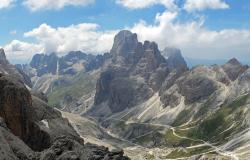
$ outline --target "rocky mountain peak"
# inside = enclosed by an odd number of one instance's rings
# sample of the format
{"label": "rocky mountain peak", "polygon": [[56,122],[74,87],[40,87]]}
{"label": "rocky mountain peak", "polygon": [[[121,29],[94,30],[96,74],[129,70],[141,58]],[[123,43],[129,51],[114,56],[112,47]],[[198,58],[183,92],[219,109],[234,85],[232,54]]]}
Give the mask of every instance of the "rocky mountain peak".
{"label": "rocky mountain peak", "polygon": [[5,64],[9,63],[6,57],[4,49],[0,49],[0,62],[1,64]]}
{"label": "rocky mountain peak", "polygon": [[235,58],[230,59],[227,63],[227,64],[236,65],[243,65]]}
{"label": "rocky mountain peak", "polygon": [[157,43],[148,41],[145,41],[143,45],[143,47],[145,52],[153,52],[159,55],[160,55],[160,51],[159,51]]}
{"label": "rocky mountain peak", "polygon": [[111,50],[111,54],[114,56],[119,56],[128,57],[134,53],[138,45],[138,43],[137,34],[133,34],[132,32],[126,30],[122,30],[124,31],[121,31],[116,35],[114,39],[114,43],[112,48]]}
{"label": "rocky mountain peak", "polygon": [[228,77],[233,81],[237,79],[239,76],[241,74],[249,68],[247,65],[243,65],[235,58],[233,58],[226,63],[227,64],[222,65],[223,70],[227,73]]}
{"label": "rocky mountain peak", "polygon": [[182,56],[181,51],[180,49],[171,47],[167,47],[162,51],[162,55],[166,57],[166,58],[176,56]]}
{"label": "rocky mountain peak", "polygon": [[37,69],[37,75],[40,76],[44,74],[50,73],[55,74],[56,74],[58,65],[58,60],[59,60],[58,56],[54,53],[52,53],[48,55],[44,54],[38,54],[34,55],[30,63],[30,66],[33,68]]}
{"label": "rocky mountain peak", "polygon": [[171,69],[180,68],[184,68],[188,69],[187,64],[184,58],[183,57],[180,49],[167,47],[168,48],[166,48],[161,52],[163,56],[167,59],[168,67]]}

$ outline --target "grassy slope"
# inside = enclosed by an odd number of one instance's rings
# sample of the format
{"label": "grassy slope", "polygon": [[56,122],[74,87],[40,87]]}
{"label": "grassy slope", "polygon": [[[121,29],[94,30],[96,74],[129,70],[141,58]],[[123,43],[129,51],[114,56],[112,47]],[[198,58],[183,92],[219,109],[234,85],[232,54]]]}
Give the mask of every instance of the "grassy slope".
{"label": "grassy slope", "polygon": [[53,87],[53,92],[49,94],[48,99],[49,97],[49,105],[53,106],[58,105],[59,105],[66,95],[69,95],[76,99],[78,99],[84,95],[86,95],[90,93],[95,89],[97,77],[98,77],[97,75],[93,75],[88,73],[81,73],[75,76],[76,77],[69,78],[68,83],[62,86],[61,86],[54,88]]}
{"label": "grassy slope", "polygon": [[[192,125],[195,127],[188,130],[183,130],[176,128],[176,134],[181,136],[188,137],[194,139],[200,139],[211,142],[215,142],[218,144],[222,144],[226,142],[230,136],[244,129],[244,125],[242,125],[244,115],[243,111],[244,107],[243,107],[247,102],[248,97],[249,99],[249,94],[238,97],[229,104],[225,104],[217,111],[206,118],[203,121],[199,121],[195,124]],[[166,158],[173,158],[190,157],[190,156],[204,153],[209,152],[214,150],[208,146],[204,146],[202,147],[187,149],[175,149],[169,154],[168,154]],[[166,140],[175,146],[182,147],[186,145],[191,145],[189,146],[195,145],[193,141],[187,140],[186,141],[177,137],[173,135],[171,131],[167,131],[166,134]],[[197,113],[204,116],[204,110],[208,110],[206,108],[200,108],[203,110]],[[184,120],[182,119],[175,122],[174,124],[179,124]],[[204,107],[208,107],[208,104],[204,104]],[[188,111],[184,111],[182,115]],[[233,125],[233,127],[229,127]]]}
{"label": "grassy slope", "polygon": [[[225,104],[218,110],[213,114],[212,114],[206,118],[206,119],[201,122],[194,128],[189,131],[188,136],[195,138],[206,140],[212,142],[222,143],[230,137],[233,133],[238,132],[244,128],[245,127],[241,124],[244,120],[244,111],[243,113],[244,108],[243,107],[246,103],[249,96],[250,95],[245,95],[239,97],[229,104]],[[234,126],[230,129],[228,128],[233,125]]]}

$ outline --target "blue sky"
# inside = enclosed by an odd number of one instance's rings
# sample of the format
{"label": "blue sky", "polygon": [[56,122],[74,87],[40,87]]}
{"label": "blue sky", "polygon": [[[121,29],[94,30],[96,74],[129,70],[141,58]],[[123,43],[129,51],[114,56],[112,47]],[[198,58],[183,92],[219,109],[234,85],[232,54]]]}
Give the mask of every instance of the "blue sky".
{"label": "blue sky", "polygon": [[[51,0],[51,3],[46,4],[44,0],[0,0],[0,44],[6,51],[8,58],[15,62],[24,62],[29,60],[35,52],[55,52],[62,55],[71,50],[80,50],[95,54],[99,54],[109,50],[112,45],[113,36],[121,29],[129,29],[134,32],[138,32],[139,39],[142,41],[146,39],[156,41],[161,49],[168,46],[181,48],[183,52],[184,56],[195,58],[218,59],[224,59],[234,57],[243,58],[250,53],[249,47],[247,45],[250,41],[250,0],[156,0],[72,0],[71,3],[65,3],[60,0]],[[65,38],[73,41],[70,43],[66,40],[61,40]],[[84,27],[79,27],[80,24],[84,24]],[[189,3],[189,8],[185,7]],[[58,39],[58,43],[53,43]],[[77,41],[77,45],[72,45]],[[224,44],[228,42],[228,47]],[[232,50],[227,48],[232,46]],[[221,41],[221,45],[217,44]],[[210,38],[208,41],[206,37]],[[95,26],[89,26],[90,24]]]}

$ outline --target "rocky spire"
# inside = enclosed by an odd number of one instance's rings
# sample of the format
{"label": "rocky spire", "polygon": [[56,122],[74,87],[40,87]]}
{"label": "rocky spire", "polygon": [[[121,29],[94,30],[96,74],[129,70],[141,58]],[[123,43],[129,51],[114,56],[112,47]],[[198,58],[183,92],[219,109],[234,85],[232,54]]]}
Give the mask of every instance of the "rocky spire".
{"label": "rocky spire", "polygon": [[163,56],[167,59],[168,67],[171,69],[179,68],[183,68],[188,69],[187,64],[181,53],[181,50],[180,49],[167,47],[168,48],[166,48],[161,52]]}
{"label": "rocky spire", "polygon": [[237,79],[239,76],[241,74],[250,67],[246,66],[248,65],[243,65],[235,58],[233,58],[229,60],[226,64],[222,65],[222,67],[227,74],[229,78],[233,81]]}
{"label": "rocky spire", "polygon": [[7,59],[5,54],[4,49],[0,49],[0,64],[8,64],[9,63]]}
{"label": "rocky spire", "polygon": [[235,58],[230,59],[227,63],[227,64],[232,65],[243,65]]}
{"label": "rocky spire", "polygon": [[132,55],[135,53],[139,43],[137,38],[137,34],[133,34],[132,32],[126,30],[122,30],[124,31],[121,31],[115,36],[113,46],[110,52],[111,53],[113,57],[121,56],[127,59]]}

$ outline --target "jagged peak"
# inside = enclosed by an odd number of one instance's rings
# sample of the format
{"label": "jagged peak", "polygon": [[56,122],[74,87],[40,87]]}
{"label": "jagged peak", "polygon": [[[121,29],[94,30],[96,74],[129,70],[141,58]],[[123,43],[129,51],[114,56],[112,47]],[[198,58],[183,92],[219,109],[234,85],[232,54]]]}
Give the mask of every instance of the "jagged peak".
{"label": "jagged peak", "polygon": [[121,37],[119,38],[123,37],[127,37],[133,35],[133,33],[131,31],[127,30],[122,30],[119,32],[118,33],[115,37]]}
{"label": "jagged peak", "polygon": [[113,56],[120,55],[127,57],[126,56],[133,54],[134,51],[137,47],[138,43],[139,43],[137,38],[137,34],[131,32],[127,30],[122,30],[115,36],[113,46],[110,52]]}
{"label": "jagged peak", "polygon": [[156,42],[151,42],[147,40],[143,42],[145,43],[143,45],[144,49],[158,49],[158,46]]}
{"label": "jagged peak", "polygon": [[167,47],[161,52],[163,56],[167,59],[168,66],[172,69],[181,68],[188,69],[187,64],[184,58],[183,57],[180,49],[171,47]]}
{"label": "jagged peak", "polygon": [[1,48],[0,51],[0,63],[5,63],[3,64],[9,63],[6,57],[6,56],[5,52],[3,48]]}
{"label": "jagged peak", "polygon": [[166,47],[162,52],[163,56],[167,57],[165,58],[170,57],[178,57],[176,56],[181,57],[182,57],[181,50],[177,48],[171,47]]}
{"label": "jagged peak", "polygon": [[125,30],[120,31],[117,35],[116,33],[114,40],[114,44],[113,47],[122,44],[120,43],[129,42],[127,43],[132,42],[138,42],[137,35],[137,34],[130,32],[132,31]]}
{"label": "jagged peak", "polygon": [[243,65],[235,58],[233,58],[229,60],[226,64],[237,65]]}

